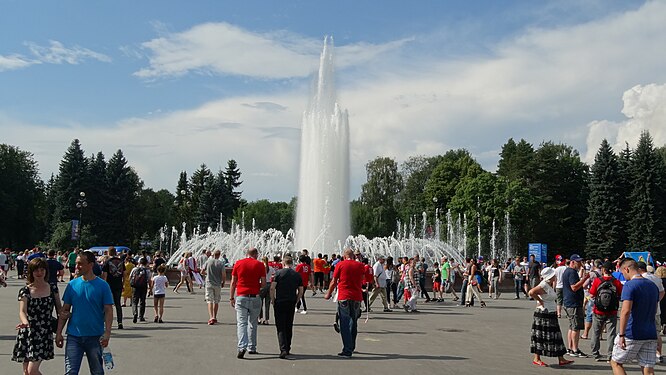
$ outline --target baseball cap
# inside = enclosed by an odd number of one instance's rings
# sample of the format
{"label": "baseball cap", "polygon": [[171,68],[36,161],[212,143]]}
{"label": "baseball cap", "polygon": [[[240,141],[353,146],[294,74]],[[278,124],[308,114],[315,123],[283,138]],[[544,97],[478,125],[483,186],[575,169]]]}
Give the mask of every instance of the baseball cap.
{"label": "baseball cap", "polygon": [[583,258],[579,256],[581,255],[576,254],[572,254],[570,257],[571,262],[572,261],[574,261],[578,262],[583,261]]}

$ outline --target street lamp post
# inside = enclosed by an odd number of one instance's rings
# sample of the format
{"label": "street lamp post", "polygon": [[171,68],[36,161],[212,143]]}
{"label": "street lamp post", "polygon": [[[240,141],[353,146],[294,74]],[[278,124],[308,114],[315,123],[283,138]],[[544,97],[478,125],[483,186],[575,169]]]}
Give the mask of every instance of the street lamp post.
{"label": "street lamp post", "polygon": [[78,237],[78,245],[79,249],[81,247],[82,235],[82,229],[83,225],[82,220],[82,213],[83,209],[87,207],[86,194],[82,190],[79,194],[79,197],[76,206],[79,210],[79,216]]}

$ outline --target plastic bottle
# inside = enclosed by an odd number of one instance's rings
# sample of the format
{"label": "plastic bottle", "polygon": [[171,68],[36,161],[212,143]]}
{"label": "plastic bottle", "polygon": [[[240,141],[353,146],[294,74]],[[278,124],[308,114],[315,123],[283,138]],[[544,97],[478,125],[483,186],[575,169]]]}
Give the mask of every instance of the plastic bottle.
{"label": "plastic bottle", "polygon": [[112,370],[114,367],[114,363],[112,354],[108,345],[107,347],[103,348],[102,357],[103,361],[103,365],[106,370]]}

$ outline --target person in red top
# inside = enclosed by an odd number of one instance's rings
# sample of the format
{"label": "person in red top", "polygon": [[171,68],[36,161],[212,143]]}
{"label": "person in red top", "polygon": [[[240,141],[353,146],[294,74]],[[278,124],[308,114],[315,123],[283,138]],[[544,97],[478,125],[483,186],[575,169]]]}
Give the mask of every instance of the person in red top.
{"label": "person in red top", "polygon": [[344,260],[337,263],[335,267],[334,274],[324,298],[328,301],[337,285],[338,293],[338,311],[340,322],[340,331],[343,344],[343,350],[337,355],[345,358],[351,358],[356,346],[357,328],[357,321],[360,315],[360,304],[363,298],[362,291],[362,284],[364,280],[364,267],[362,263],[354,260],[354,254],[352,250],[348,248],[344,252]]}
{"label": "person in red top", "polygon": [[[614,265],[610,262],[605,262],[601,267],[603,275],[594,279],[589,291],[591,296],[595,299],[600,299],[593,303],[593,331],[591,344],[592,354],[597,361],[605,361],[611,359],[616,334],[617,320],[617,312],[622,291],[622,285],[620,281],[612,276]],[[607,356],[603,356],[599,353],[601,332],[603,328],[604,324],[606,324],[608,335],[607,341],[608,345],[607,352]],[[610,307],[604,307],[604,303],[601,303],[601,299],[609,300],[608,290],[602,291],[607,286],[611,286],[606,283],[603,288],[599,288],[605,281],[611,281],[615,289],[616,299],[610,303],[605,303]]]}
{"label": "person in red top", "polygon": [[316,295],[316,288],[318,287],[320,292],[324,293],[323,292],[325,269],[327,262],[323,257],[321,253],[319,253],[317,258],[313,260],[314,273],[313,296]]}
{"label": "person in red top", "polygon": [[[299,263],[294,270],[301,275],[302,279],[302,284],[304,287],[304,289],[307,289],[308,285],[313,285],[312,280],[312,271],[311,267],[308,263],[309,259],[305,253],[299,256]],[[300,308],[302,303],[303,309],[300,313],[303,314],[307,314],[307,308],[305,298],[305,293],[303,293],[300,299],[297,303],[296,308],[296,313]]]}
{"label": "person in red top", "polygon": [[374,282],[374,275],[372,267],[367,263],[369,263],[368,258],[363,258],[361,262],[363,263],[364,267],[364,277],[362,286],[363,290],[363,294],[364,312],[369,312],[369,301],[368,303],[369,296],[369,292]]}
{"label": "person in red top", "polygon": [[259,293],[266,283],[266,270],[264,264],[257,260],[258,256],[258,249],[252,248],[247,251],[247,258],[235,262],[232,272],[232,277],[230,289],[230,300],[231,306],[235,308],[237,314],[238,358],[243,358],[247,350],[251,354],[257,354],[256,347],[257,336],[258,318],[261,308],[261,301],[259,297]]}

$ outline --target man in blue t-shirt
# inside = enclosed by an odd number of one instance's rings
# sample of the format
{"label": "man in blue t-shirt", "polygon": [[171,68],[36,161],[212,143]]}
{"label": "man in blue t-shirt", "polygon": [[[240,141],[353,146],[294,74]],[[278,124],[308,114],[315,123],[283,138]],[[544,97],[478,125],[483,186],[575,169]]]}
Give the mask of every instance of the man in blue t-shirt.
{"label": "man in blue t-shirt", "polygon": [[635,259],[627,258],[620,264],[620,270],[628,281],[624,284],[621,297],[622,303],[618,333],[613,350],[611,364],[614,374],[625,374],[623,364],[637,358],[644,374],[654,374],[654,367],[656,362],[657,334],[654,316],[655,316],[659,299],[659,290],[653,282],[641,276]]}
{"label": "man in blue t-shirt", "polygon": [[63,295],[63,306],[59,318],[55,341],[59,349],[63,347],[63,341],[62,329],[69,318],[67,329],[67,342],[65,350],[65,370],[67,375],[78,374],[84,353],[88,359],[90,373],[94,375],[104,374],[102,359],[102,348],[108,345],[113,317],[113,296],[108,283],[93,274],[93,266],[96,262],[95,254],[89,251],[84,251],[77,256],[76,263],[79,277],[70,281]]}
{"label": "man in blue t-shirt", "polygon": [[566,354],[576,357],[586,357],[588,356],[579,349],[580,330],[584,328],[584,317],[585,313],[583,308],[584,294],[583,288],[585,281],[590,277],[586,272],[582,278],[579,277],[579,273],[582,267],[583,258],[577,254],[573,254],[570,258],[569,267],[562,273],[562,280],[563,306],[569,321],[569,328],[567,338],[569,348]]}

